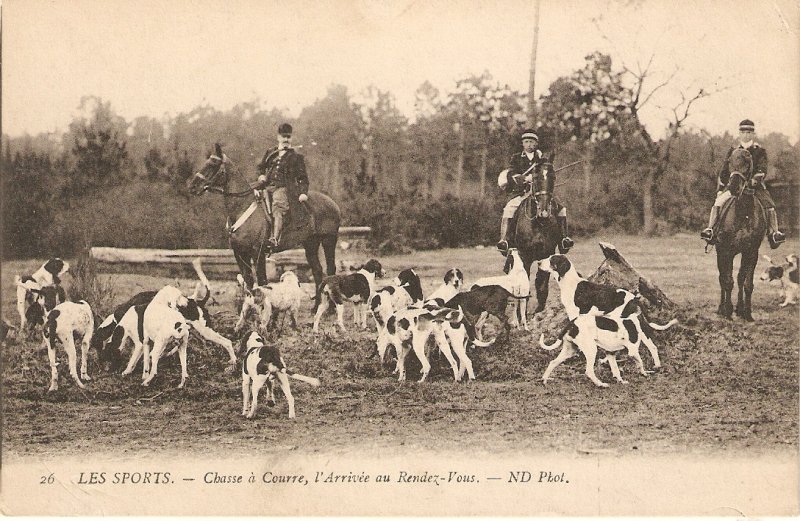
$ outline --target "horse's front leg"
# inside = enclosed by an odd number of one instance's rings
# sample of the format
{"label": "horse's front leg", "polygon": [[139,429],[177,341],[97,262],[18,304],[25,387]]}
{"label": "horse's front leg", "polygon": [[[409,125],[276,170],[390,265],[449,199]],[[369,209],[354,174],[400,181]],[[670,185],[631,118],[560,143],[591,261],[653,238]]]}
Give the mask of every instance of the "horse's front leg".
{"label": "horse's front leg", "polygon": [[544,310],[545,305],[549,294],[549,285],[550,273],[537,269],[535,280],[535,286],[537,298],[537,306],[534,311],[534,315]]}
{"label": "horse's front leg", "polygon": [[721,253],[717,251],[717,262],[719,275],[720,293],[720,304],[716,313],[726,318],[731,319],[733,310],[733,306],[731,300],[731,296],[734,283],[733,278],[733,255],[726,253]]}
{"label": "horse's front leg", "polygon": [[320,297],[319,292],[319,288],[323,278],[323,269],[319,257],[320,240],[312,237],[304,243],[305,255],[311,269],[315,285],[315,302],[313,308],[315,312],[319,304]]}
{"label": "horse's front leg", "polygon": [[241,253],[234,250],[234,254],[239,270],[242,275],[245,284],[247,289],[253,289],[254,279],[252,271],[251,262],[249,258],[245,258]]}
{"label": "horse's front leg", "polygon": [[268,282],[266,270],[267,252],[262,250],[261,252],[260,250],[256,259],[256,279],[259,286],[265,286]]}
{"label": "horse's front leg", "polygon": [[736,307],[737,315],[743,319],[750,322],[754,321],[752,314],[752,294],[754,286],[754,275],[758,259],[758,249],[743,253],[738,277],[739,289],[739,299]]}

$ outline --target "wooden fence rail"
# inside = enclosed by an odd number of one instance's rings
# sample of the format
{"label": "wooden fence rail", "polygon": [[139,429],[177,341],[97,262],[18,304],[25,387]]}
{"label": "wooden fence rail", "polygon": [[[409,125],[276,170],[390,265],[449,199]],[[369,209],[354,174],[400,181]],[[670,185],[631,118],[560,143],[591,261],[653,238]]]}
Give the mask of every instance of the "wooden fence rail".
{"label": "wooden fence rail", "polygon": [[[201,259],[204,271],[210,279],[233,280],[239,272],[238,267],[231,249],[182,249],[178,250],[104,247],[92,247],[89,252],[101,273],[133,273],[175,277],[196,278],[191,262],[196,259]],[[294,270],[303,281],[311,280],[309,267],[303,249],[293,249],[271,255],[271,262],[267,262],[267,275],[270,280],[277,280],[284,271]],[[371,229],[366,226],[340,228],[340,247],[344,244],[351,245],[353,241],[368,237]],[[321,260],[325,256],[320,249]]]}

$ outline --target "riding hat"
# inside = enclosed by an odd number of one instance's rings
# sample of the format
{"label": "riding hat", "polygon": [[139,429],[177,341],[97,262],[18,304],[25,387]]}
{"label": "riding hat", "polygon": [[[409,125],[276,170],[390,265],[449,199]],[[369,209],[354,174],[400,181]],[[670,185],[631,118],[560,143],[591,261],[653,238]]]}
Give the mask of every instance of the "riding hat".
{"label": "riding hat", "polygon": [[752,121],[748,119],[744,119],[746,120],[741,121],[739,125],[739,131],[755,131],[755,127],[753,121]]}
{"label": "riding hat", "polygon": [[535,132],[531,129],[528,129],[524,130],[521,136],[522,140],[530,138],[536,139],[538,141],[539,139]]}
{"label": "riding hat", "polygon": [[292,134],[293,129],[291,125],[287,123],[282,123],[278,128],[278,134],[282,135],[291,136]]}

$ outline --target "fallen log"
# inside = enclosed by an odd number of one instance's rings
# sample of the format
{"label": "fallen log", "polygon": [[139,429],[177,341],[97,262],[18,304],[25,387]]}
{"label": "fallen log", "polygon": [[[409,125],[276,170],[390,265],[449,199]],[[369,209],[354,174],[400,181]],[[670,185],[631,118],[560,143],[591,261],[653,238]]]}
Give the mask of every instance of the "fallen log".
{"label": "fallen log", "polygon": [[605,258],[593,275],[589,276],[589,280],[600,283],[607,284],[623,288],[633,292],[638,292],[645,300],[649,309],[657,310],[674,308],[675,304],[654,282],[643,276],[627,261],[614,245],[604,242],[599,243]]}

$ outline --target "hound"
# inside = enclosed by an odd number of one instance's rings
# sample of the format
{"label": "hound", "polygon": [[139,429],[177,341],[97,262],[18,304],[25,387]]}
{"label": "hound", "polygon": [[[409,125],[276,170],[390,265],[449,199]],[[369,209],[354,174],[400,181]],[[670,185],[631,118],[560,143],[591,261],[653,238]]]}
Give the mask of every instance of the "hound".
{"label": "hound", "polygon": [[553,255],[539,262],[539,269],[555,275],[560,289],[560,298],[569,319],[573,320],[580,315],[619,317],[625,318],[640,311],[636,295],[627,290],[586,280],[581,276],[566,256],[562,255]]}
{"label": "hound", "polygon": [[420,278],[414,270],[409,268],[401,271],[390,286],[386,286],[375,292],[369,299],[369,307],[378,327],[378,331],[385,327],[386,320],[396,310],[422,303],[423,295]]}
{"label": "hound", "polygon": [[[452,309],[428,304],[423,307],[411,307],[395,312],[387,322],[387,340],[386,345],[379,344],[379,354],[382,361],[388,343],[394,344],[398,357],[395,373],[399,373],[399,381],[405,381],[405,358],[412,349],[422,365],[420,383],[425,380],[431,368],[425,352],[425,345],[432,334],[440,350],[446,357],[452,369],[455,381],[460,381],[466,372],[472,381],[475,377],[472,364],[466,352],[467,343],[471,341],[480,347],[488,347],[492,343],[475,340],[474,331],[465,319],[464,312],[460,309]],[[461,364],[457,364],[451,352],[451,347],[458,357]]]}
{"label": "hound", "polygon": [[[17,288],[17,308],[20,318],[20,331],[24,330],[28,324],[29,320],[28,309],[36,300],[34,291],[47,287],[57,287],[60,291],[61,298],[60,302],[66,301],[64,291],[61,287],[61,277],[68,271],[70,267],[69,263],[59,258],[52,258],[46,262],[35,272],[31,275],[21,277],[17,274],[15,281]],[[43,323],[43,314],[40,309],[37,318],[42,320],[39,324]]]}
{"label": "hound", "polygon": [[[553,370],[559,365],[576,354],[575,346],[583,354],[586,360],[585,373],[594,384],[600,387],[609,387],[595,375],[594,368],[598,347],[609,354],[603,360],[609,363],[614,378],[621,383],[628,383],[622,377],[617,364],[615,353],[624,349],[636,362],[642,375],[647,376],[653,372],[645,369],[639,350],[641,342],[644,338],[637,315],[628,318],[581,315],[568,323],[559,336],[558,340],[549,346],[544,341],[544,334],[540,335],[539,344],[543,349],[553,350],[562,345],[562,349],[558,356],[550,362],[543,375],[542,382],[546,384]],[[661,363],[654,344],[645,342],[657,368],[661,367]],[[653,325],[654,329],[665,330],[678,322],[674,319],[665,325]]]}
{"label": "hound", "polygon": [[775,280],[780,280],[780,297],[784,301],[778,306],[783,307],[788,305],[797,303],[798,290],[800,286],[797,255],[793,254],[786,257],[786,263],[780,264],[775,264],[769,256],[761,255],[769,264],[760,277],[761,281],[771,282]]}
{"label": "hound", "polygon": [[[90,380],[88,373],[88,352],[94,328],[94,317],[90,305],[84,301],[77,302],[64,302],[58,305],[47,314],[43,330],[44,339],[47,346],[51,372],[51,378],[48,392],[58,390],[58,375],[56,355],[56,349],[59,343],[67,353],[70,374],[80,389],[84,389],[86,385],[80,380]],[[75,337],[81,338],[81,371],[79,378],[77,368]]]}
{"label": "hound", "polygon": [[[653,330],[664,330],[678,322],[674,319],[664,326],[650,322],[639,305],[639,300],[632,292],[622,289],[589,281],[580,276],[570,261],[564,255],[554,255],[540,262],[539,269],[555,274],[559,285],[561,302],[564,306],[569,320],[573,321],[583,316],[602,317],[613,320],[624,319],[624,323],[615,325],[621,332],[623,328],[628,332],[629,343],[635,345],[636,353],[633,357],[642,367],[638,352],[640,344],[644,343],[653,358],[655,367],[659,368],[661,364],[656,346],[650,337]],[[570,356],[565,355],[557,357],[558,363],[552,362],[553,368]],[[613,370],[616,362],[606,358]],[[586,343],[591,336],[584,336],[581,341]]]}
{"label": "hound", "polygon": [[501,276],[485,277],[480,279],[473,284],[472,288],[495,285],[505,289],[515,298],[514,302],[517,304],[514,316],[514,326],[521,326],[528,331],[527,314],[527,304],[530,297],[530,279],[519,254],[518,248],[509,248],[505,264],[503,270],[505,275]]}
{"label": "hound", "polygon": [[234,329],[238,333],[244,326],[248,315],[252,310],[257,312],[259,316],[259,324],[266,329],[275,323],[279,313],[283,312],[289,316],[292,328],[298,330],[297,317],[302,303],[307,297],[306,293],[301,289],[299,281],[294,271],[286,271],[281,276],[279,283],[256,287],[251,290],[246,289],[241,275],[237,275],[237,280],[244,291],[245,296],[239,318]]}
{"label": "hound", "polygon": [[354,303],[354,320],[361,325],[362,329],[366,329],[367,325],[366,316],[367,306],[370,296],[375,292],[375,278],[381,278],[385,276],[385,272],[379,261],[372,259],[354,273],[340,274],[328,276],[322,280],[318,293],[320,295],[321,301],[316,313],[313,326],[313,331],[318,332],[320,319],[332,304],[336,306],[337,316],[337,323],[342,332],[346,331],[343,321],[344,303],[348,301]]}
{"label": "hound", "polygon": [[513,299],[513,295],[503,287],[496,285],[474,287],[468,291],[459,293],[444,304],[445,307],[456,309],[461,308],[465,313],[467,323],[473,324],[476,336],[486,318],[490,315],[500,320],[507,333],[510,328],[506,311],[509,300]]}
{"label": "hound", "polygon": [[[213,330],[207,323],[208,313],[205,306],[210,296],[210,285],[202,270],[200,263],[197,259],[193,264],[200,279],[195,288],[194,292],[190,297],[186,297],[178,287],[167,285],[156,292],[148,291],[137,294],[127,302],[117,307],[114,312],[103,321],[97,331],[98,338],[92,345],[97,348],[101,348],[103,343],[113,334],[121,318],[130,307],[140,304],[148,304],[153,302],[167,306],[180,312],[185,318],[192,328],[196,330],[203,338],[219,345],[225,349],[229,355],[229,362],[232,368],[236,363],[236,357],[232,342]],[[205,295],[199,300],[200,289],[205,286]]]}
{"label": "hound", "polygon": [[441,306],[460,292],[464,282],[463,272],[457,268],[449,268],[444,275],[444,283],[437,288],[427,299],[426,302],[437,301]]}
{"label": "hound", "polygon": [[153,302],[149,304],[139,304],[129,308],[116,327],[110,343],[103,348],[100,355],[101,362],[112,362],[112,368],[117,368],[121,355],[122,348],[127,338],[132,339],[134,346],[128,363],[122,375],[131,375],[140,358],[144,357],[143,363],[142,386],[148,386],[157,373],[158,362],[165,354],[167,347],[171,344],[175,346],[168,354],[178,351],[182,370],[179,388],[183,388],[188,377],[187,366],[187,350],[190,327],[185,316],[179,311],[161,303]]}
{"label": "hound", "polygon": [[319,379],[294,373],[288,369],[277,347],[267,344],[261,335],[255,332],[250,332],[241,339],[240,352],[243,356],[242,373],[242,392],[243,400],[242,415],[252,419],[255,415],[259,390],[266,384],[269,392],[268,406],[275,406],[275,399],[273,385],[275,378],[279,382],[287,401],[289,409],[289,418],[295,418],[294,399],[292,395],[289,383],[289,377],[304,382],[316,387],[320,385]]}

